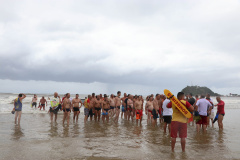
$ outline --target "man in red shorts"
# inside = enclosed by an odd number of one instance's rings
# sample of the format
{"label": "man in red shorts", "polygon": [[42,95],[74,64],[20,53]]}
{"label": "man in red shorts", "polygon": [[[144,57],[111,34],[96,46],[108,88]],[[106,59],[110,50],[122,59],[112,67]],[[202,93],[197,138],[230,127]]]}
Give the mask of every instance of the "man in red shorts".
{"label": "man in red shorts", "polygon": [[[171,146],[173,153],[174,151],[176,140],[178,134],[179,132],[179,136],[181,139],[181,143],[182,151],[185,152],[185,146],[186,142],[185,139],[187,136],[187,124],[188,120],[187,119],[178,109],[172,102],[168,103],[167,108],[172,108],[173,112],[172,116],[171,129]],[[188,102],[184,100],[184,96],[185,97],[183,92],[179,92],[177,95],[178,100],[180,100],[185,107],[191,112],[194,110],[193,106]]]}
{"label": "man in red shorts", "polygon": [[197,126],[197,132],[201,131],[200,130],[201,124],[202,126],[202,128],[204,132],[206,132],[207,122],[208,111],[210,110],[210,114],[211,112],[212,104],[207,100],[206,100],[204,95],[201,95],[201,98],[197,101],[196,105],[195,110],[198,111],[201,118],[202,119],[196,122]]}

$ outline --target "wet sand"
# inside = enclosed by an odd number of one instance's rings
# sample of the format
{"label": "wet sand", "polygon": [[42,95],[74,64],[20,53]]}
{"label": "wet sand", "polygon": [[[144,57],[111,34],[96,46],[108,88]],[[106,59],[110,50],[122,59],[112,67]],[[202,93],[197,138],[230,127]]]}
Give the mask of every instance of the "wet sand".
{"label": "wet sand", "polygon": [[22,159],[26,160],[39,159],[45,160],[52,159],[67,159],[71,160],[80,159],[164,159],[240,159],[240,142],[238,134],[240,130],[240,120],[239,122],[240,109],[227,109],[224,121],[224,131],[219,131],[216,122],[214,128],[208,128],[207,134],[200,133],[196,133],[194,126],[188,126],[188,137],[186,141],[186,153],[182,153],[179,139],[177,139],[176,148],[174,154],[170,150],[170,138],[169,134],[163,134],[163,124],[158,124],[158,127],[154,128],[146,124],[146,117],[145,115],[142,126],[138,126],[134,123],[121,119],[117,125],[111,121],[107,124],[90,121],[84,125],[83,120],[83,114],[82,112],[78,123],[72,123],[72,114],[70,125],[62,125],[63,114],[59,114],[57,122],[52,124],[49,122],[50,118],[47,113],[23,114],[20,126],[14,124],[14,116],[10,114],[1,114],[0,117],[0,151],[1,159]]}

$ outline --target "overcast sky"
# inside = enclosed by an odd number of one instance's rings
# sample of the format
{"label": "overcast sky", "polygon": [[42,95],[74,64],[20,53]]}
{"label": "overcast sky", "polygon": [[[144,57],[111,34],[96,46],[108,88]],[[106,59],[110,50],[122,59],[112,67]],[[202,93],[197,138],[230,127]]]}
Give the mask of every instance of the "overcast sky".
{"label": "overcast sky", "polygon": [[205,0],[197,1],[187,0],[183,1],[139,0],[88,0],[84,1],[76,0],[45,0],[13,1],[0,0],[0,92],[7,92],[16,93],[20,92],[37,93],[51,93],[55,91],[62,93],[68,92],[73,93],[114,93],[119,91],[137,94],[163,93],[163,89],[167,88],[176,93],[188,85],[206,86],[221,94],[236,93],[240,94],[240,0]]}

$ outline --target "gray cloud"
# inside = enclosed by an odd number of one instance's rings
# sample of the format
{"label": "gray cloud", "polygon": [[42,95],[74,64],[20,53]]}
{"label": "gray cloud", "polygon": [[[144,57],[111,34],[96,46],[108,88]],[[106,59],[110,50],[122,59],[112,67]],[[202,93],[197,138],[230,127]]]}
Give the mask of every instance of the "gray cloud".
{"label": "gray cloud", "polygon": [[14,5],[6,1],[1,1],[0,22],[0,79],[20,80],[24,81],[33,80],[67,82],[92,83],[96,82],[108,84],[107,88],[117,88],[116,84],[137,87],[137,85],[150,87],[153,92],[157,88],[163,87],[180,89],[191,83],[216,88],[240,87],[240,66],[238,62],[240,57],[239,50],[239,30],[240,24],[239,20],[240,4],[236,1],[216,1],[212,2],[206,1],[197,2],[187,1],[175,1],[171,3],[166,1],[144,1],[139,1],[59,1],[20,1],[15,1]]}

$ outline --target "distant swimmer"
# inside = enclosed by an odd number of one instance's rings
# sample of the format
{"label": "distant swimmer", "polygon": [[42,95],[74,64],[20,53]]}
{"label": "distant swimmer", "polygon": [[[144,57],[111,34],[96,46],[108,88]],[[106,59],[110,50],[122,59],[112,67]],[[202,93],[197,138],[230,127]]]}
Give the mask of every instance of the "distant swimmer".
{"label": "distant swimmer", "polygon": [[119,90],[117,93],[117,97],[115,97],[115,112],[116,116],[115,117],[115,121],[118,122],[120,112],[121,106],[121,100],[120,95],[121,97],[121,93]]}
{"label": "distant swimmer", "polygon": [[196,122],[197,126],[197,132],[201,131],[200,130],[201,125],[204,132],[206,132],[207,123],[207,119],[208,111],[212,105],[209,101],[205,99],[205,95],[201,95],[201,99],[198,100],[196,104],[196,109],[194,110],[198,111],[201,118],[200,120]]}
{"label": "distant swimmer", "polygon": [[82,102],[80,98],[79,100],[79,94],[76,94],[76,96],[72,101],[73,110],[74,114],[73,118],[73,122],[76,122],[74,121],[78,122],[78,118],[80,113],[80,109],[82,106]]}
{"label": "distant swimmer", "polygon": [[35,93],[34,96],[32,99],[32,108],[34,105],[36,109],[37,103],[37,95]]}
{"label": "distant swimmer", "polygon": [[70,93],[68,93],[67,92],[66,97],[63,102],[63,113],[64,111],[63,123],[63,125],[65,121],[67,118],[67,123],[69,126],[70,114],[72,106],[70,98]]}
{"label": "distant swimmer", "polygon": [[[42,98],[40,99],[39,106],[40,107],[40,110],[43,108],[43,110],[45,110],[45,106],[47,106],[47,100],[44,98],[44,96],[42,96]],[[46,104],[46,105],[45,105]]]}
{"label": "distant swimmer", "polygon": [[172,108],[167,108],[167,104],[170,103],[170,100],[166,98],[165,99],[163,102],[162,108],[163,110],[164,126],[164,133],[166,133],[167,125],[168,127],[169,133],[171,133],[171,124],[173,111]]}
{"label": "distant swimmer", "polygon": [[12,111],[12,113],[15,113],[15,124],[19,124],[20,125],[21,116],[22,112],[22,100],[27,97],[26,96],[25,94],[20,94],[19,93],[18,98],[17,97],[14,101],[14,107]]}
{"label": "distant swimmer", "polygon": [[127,98],[127,94],[125,93],[124,92],[124,97],[121,98],[122,104],[122,109],[121,118],[123,118],[123,115],[126,120],[126,109],[127,111],[125,100]]}
{"label": "distant swimmer", "polygon": [[49,111],[50,113],[51,119],[50,117],[52,123],[53,121],[53,115],[55,115],[55,123],[57,119],[58,110],[61,109],[61,102],[60,95],[59,97],[57,92],[55,92],[54,95],[54,97],[50,99],[51,106]]}
{"label": "distant swimmer", "polygon": [[155,127],[157,124],[157,118],[160,118],[160,113],[159,115],[160,111],[159,113],[160,109],[159,108],[159,104],[158,104],[160,99],[160,95],[158,94],[156,94],[155,99],[153,101],[153,108],[152,113],[153,119],[152,123],[153,121],[152,125]]}
{"label": "distant swimmer", "polygon": [[150,96],[148,101],[147,102],[145,106],[145,113],[148,117],[147,120],[147,124],[151,123],[152,121],[152,117],[153,103],[153,98],[154,97]]}
{"label": "distant swimmer", "polygon": [[140,96],[139,95],[135,101],[136,116],[136,123],[138,126],[138,121],[140,121],[140,126],[142,121],[143,111],[142,100]]}
{"label": "distant swimmer", "polygon": [[105,95],[104,96],[104,100],[102,102],[102,120],[104,124],[105,120],[108,122],[109,122],[109,114],[110,106],[110,102],[107,97],[109,96]]}
{"label": "distant swimmer", "polygon": [[129,121],[131,117],[133,123],[133,95],[129,95],[127,102],[127,109],[128,115],[127,120]]}
{"label": "distant swimmer", "polygon": [[[187,135],[187,124],[188,120],[187,119],[177,108],[171,101],[169,104],[168,102],[167,108],[172,108],[173,112],[171,126],[171,146],[173,153],[174,151],[177,135],[178,137],[178,134],[181,139],[181,143],[182,151],[185,152],[185,147]],[[180,100],[189,111],[192,112],[194,109],[192,105],[188,102],[184,100],[184,96],[185,97],[183,92],[179,92],[177,95],[178,100]]]}
{"label": "distant swimmer", "polygon": [[95,121],[101,122],[100,121],[101,114],[102,100],[100,99],[100,95],[97,95],[96,98],[95,103],[94,101],[95,105],[94,103],[95,109],[95,113],[94,117]]}
{"label": "distant swimmer", "polygon": [[90,105],[91,95],[88,95],[88,98],[85,99],[84,104],[84,111],[85,119],[84,117],[84,122],[85,124],[88,119],[89,115]]}
{"label": "distant swimmer", "polygon": [[225,106],[224,100],[223,102],[219,96],[217,97],[216,98],[216,99],[218,103],[218,104],[214,106],[217,106],[217,111],[218,119],[218,123],[219,129],[221,129],[222,131],[223,127],[223,121],[222,123],[223,119],[223,118],[225,114],[224,106]]}

